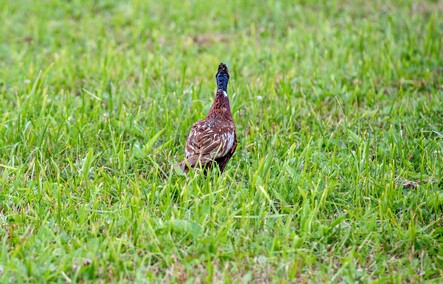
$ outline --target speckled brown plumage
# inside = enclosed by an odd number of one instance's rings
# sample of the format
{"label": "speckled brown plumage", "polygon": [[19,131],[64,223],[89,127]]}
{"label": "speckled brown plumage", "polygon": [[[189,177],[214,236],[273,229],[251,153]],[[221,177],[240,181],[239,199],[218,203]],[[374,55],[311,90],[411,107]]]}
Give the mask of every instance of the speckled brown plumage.
{"label": "speckled brown plumage", "polygon": [[216,75],[217,85],[217,90],[214,101],[205,119],[198,122],[193,125],[186,143],[185,154],[185,160],[176,165],[186,172],[191,168],[200,167],[206,169],[214,164],[218,165],[222,172],[235,151],[237,146],[236,131],[230,107],[229,99],[227,93],[227,86],[229,79],[229,74],[227,66],[221,62]]}

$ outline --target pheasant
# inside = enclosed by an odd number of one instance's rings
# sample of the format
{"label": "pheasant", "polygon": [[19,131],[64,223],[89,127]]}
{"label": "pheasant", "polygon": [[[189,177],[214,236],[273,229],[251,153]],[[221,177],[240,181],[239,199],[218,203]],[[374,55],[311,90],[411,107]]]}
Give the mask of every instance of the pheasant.
{"label": "pheasant", "polygon": [[185,154],[185,160],[177,164],[185,173],[191,168],[200,167],[206,170],[214,164],[217,164],[222,173],[227,163],[235,152],[237,145],[236,131],[230,107],[230,104],[227,92],[227,87],[229,79],[229,74],[227,66],[221,63],[216,74],[217,90],[214,101],[205,119],[198,122],[193,125],[186,143]]}

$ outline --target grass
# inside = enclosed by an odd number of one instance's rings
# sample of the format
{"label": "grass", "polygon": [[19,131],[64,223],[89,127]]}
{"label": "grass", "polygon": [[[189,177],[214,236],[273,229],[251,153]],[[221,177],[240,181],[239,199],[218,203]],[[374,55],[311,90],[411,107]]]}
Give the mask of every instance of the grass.
{"label": "grass", "polygon": [[[216,282],[403,282],[443,281],[443,83],[443,5],[438,1],[240,1],[29,1],[0,1],[0,282]],[[172,165],[183,158],[185,140],[193,123],[203,118],[211,105],[215,88],[214,74],[219,63],[226,62],[232,71],[229,92],[240,145],[223,174],[214,171],[207,177],[196,171],[184,177],[172,171]]]}

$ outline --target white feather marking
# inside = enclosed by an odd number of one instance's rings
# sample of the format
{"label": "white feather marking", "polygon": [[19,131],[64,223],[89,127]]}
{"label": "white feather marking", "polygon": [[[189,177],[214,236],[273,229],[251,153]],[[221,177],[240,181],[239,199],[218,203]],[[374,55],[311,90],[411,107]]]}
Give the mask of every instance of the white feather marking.
{"label": "white feather marking", "polygon": [[226,97],[228,97],[228,95],[226,91],[223,91],[223,95]]}
{"label": "white feather marking", "polygon": [[192,144],[188,144],[185,148],[185,156],[188,158],[193,155],[196,151],[194,147],[193,148]]}
{"label": "white feather marking", "polygon": [[225,153],[222,154],[225,155],[230,151],[233,146],[234,142],[234,132],[230,132],[222,135],[223,140],[226,141],[226,145],[227,145]]}

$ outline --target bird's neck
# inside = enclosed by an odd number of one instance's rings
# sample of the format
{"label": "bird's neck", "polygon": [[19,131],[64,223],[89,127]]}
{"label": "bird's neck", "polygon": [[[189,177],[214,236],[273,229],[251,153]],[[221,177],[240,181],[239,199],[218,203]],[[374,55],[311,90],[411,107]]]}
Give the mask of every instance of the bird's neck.
{"label": "bird's neck", "polygon": [[229,99],[226,91],[222,90],[218,90],[215,96],[215,99],[210,109],[207,117],[210,118],[219,118],[223,117],[227,119],[232,121],[232,114],[231,112]]}
{"label": "bird's neck", "polygon": [[217,73],[216,78],[217,83],[217,87],[220,92],[220,90],[226,92],[227,92],[227,87],[229,79],[229,75],[228,75],[227,71],[223,71],[225,72]]}

